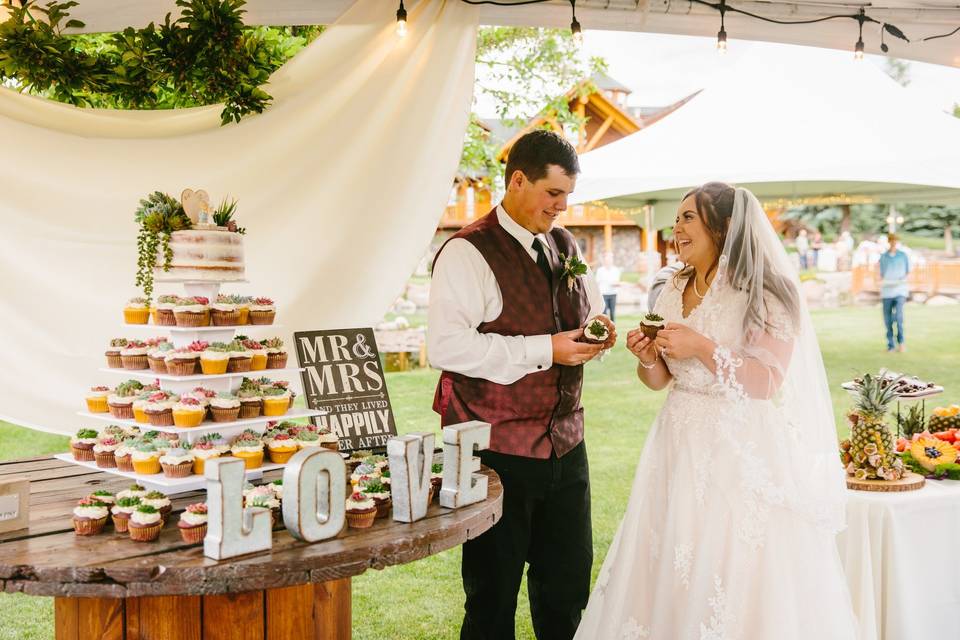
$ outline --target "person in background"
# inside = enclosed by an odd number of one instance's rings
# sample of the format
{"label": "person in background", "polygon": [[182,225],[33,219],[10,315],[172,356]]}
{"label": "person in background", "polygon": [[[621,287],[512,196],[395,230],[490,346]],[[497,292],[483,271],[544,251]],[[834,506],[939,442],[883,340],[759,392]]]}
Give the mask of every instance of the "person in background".
{"label": "person in background", "polygon": [[622,270],[614,264],[613,254],[610,251],[603,254],[603,264],[595,272],[595,277],[604,301],[604,306],[603,313],[609,317],[611,321],[615,321],[615,310],[616,306],[617,292],[621,278]]}
{"label": "person in background", "polygon": [[900,352],[905,351],[905,343],[903,323],[904,304],[909,294],[909,286],[907,280],[910,268],[909,258],[905,252],[900,249],[896,234],[891,233],[887,235],[888,243],[888,249],[880,256],[879,265],[881,282],[880,287],[887,343],[887,352],[895,350],[894,335],[894,322],[896,325],[896,345]]}
{"label": "person in background", "polygon": [[821,233],[818,230],[814,235],[811,243],[811,247],[813,255],[812,263],[809,268],[817,269],[819,264],[819,255],[824,246],[823,238]]}
{"label": "person in background", "polygon": [[806,270],[809,268],[808,258],[809,246],[809,241],[806,229],[801,229],[796,237],[795,244],[798,253],[800,264],[800,270]]}

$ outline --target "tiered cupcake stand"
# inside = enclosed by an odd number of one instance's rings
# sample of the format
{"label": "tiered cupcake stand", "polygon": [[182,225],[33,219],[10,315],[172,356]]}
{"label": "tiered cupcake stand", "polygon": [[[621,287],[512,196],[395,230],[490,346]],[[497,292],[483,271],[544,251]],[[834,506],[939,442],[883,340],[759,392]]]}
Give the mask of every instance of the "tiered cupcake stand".
{"label": "tiered cupcake stand", "polygon": [[[82,418],[118,425],[178,434],[181,440],[191,444],[206,434],[215,432],[229,438],[249,428],[262,432],[268,422],[307,418],[325,415],[324,411],[296,408],[281,416],[265,416],[228,422],[205,421],[198,427],[155,426],[133,420],[118,419],[107,413],[77,412]],[[236,392],[244,377],[288,377],[291,381],[300,379],[301,368],[271,369],[214,375],[199,374],[184,376],[156,373],[150,370],[129,370],[103,367],[99,371],[147,381],[159,380],[161,389],[179,394],[199,386],[220,392]],[[247,333],[257,330],[275,331],[280,325],[261,325],[180,327],[151,324],[123,324],[123,330],[149,331],[153,334],[167,332],[170,340],[177,349],[199,340],[210,342],[231,342],[239,331]],[[146,475],[122,471],[115,468],[99,468],[95,462],[78,461],[69,453],[55,455],[58,459],[97,470],[129,478],[152,490],[157,490],[169,495],[204,489],[207,483],[204,477],[196,474],[183,478],[168,478],[161,474]],[[220,283],[183,282],[187,296],[203,296],[214,301],[219,291]],[[260,468],[247,470],[247,480],[259,480],[265,471],[282,468],[281,464],[268,463],[267,457]]]}

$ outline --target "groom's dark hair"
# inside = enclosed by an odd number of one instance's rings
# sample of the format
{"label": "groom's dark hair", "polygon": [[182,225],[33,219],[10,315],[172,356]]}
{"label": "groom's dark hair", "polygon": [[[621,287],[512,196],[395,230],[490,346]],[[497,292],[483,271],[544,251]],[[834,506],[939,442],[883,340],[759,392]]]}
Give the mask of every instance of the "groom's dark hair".
{"label": "groom's dark hair", "polygon": [[546,130],[535,130],[520,137],[510,149],[506,166],[505,182],[509,182],[515,171],[520,170],[532,183],[546,176],[549,165],[557,165],[569,176],[575,176],[581,172],[576,150],[566,139],[554,132]]}

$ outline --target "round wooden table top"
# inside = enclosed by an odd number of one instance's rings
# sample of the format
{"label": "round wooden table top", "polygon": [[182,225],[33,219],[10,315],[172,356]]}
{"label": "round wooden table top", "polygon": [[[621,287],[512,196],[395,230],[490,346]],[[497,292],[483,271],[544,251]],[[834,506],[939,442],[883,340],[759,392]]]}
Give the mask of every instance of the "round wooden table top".
{"label": "round wooden table top", "polygon": [[[231,593],[323,582],[358,575],[369,569],[411,562],[464,543],[491,528],[502,515],[502,488],[496,472],[483,468],[490,480],[487,500],[452,511],[432,503],[425,518],[414,523],[400,523],[387,518],[377,520],[371,529],[345,529],[337,538],[310,544],[295,540],[284,528],[274,531],[273,550],[218,562],[203,556],[202,544],[184,544],[177,529],[178,513],[187,505],[205,499],[204,491],[172,497],[173,513],[157,542],[137,543],[115,532],[110,523],[100,535],[85,537],[74,535],[70,514],[77,500],[100,488],[118,492],[131,484],[128,480],[47,457],[25,460],[0,463],[0,480],[23,476],[30,480],[30,528],[25,530],[0,533],[0,591],[47,596],[117,598],[163,595],[199,595]],[[264,473],[265,481],[281,477],[280,470]]]}

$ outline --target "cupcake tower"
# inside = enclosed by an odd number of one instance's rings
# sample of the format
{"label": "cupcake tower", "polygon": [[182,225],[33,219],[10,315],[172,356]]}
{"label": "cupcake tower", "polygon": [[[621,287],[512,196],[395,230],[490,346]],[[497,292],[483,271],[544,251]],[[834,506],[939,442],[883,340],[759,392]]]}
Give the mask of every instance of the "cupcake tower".
{"label": "cupcake tower", "polygon": [[[230,455],[243,459],[251,476],[285,463],[300,447],[337,443],[334,435],[287,421],[283,430],[268,429],[268,423],[322,415],[321,411],[293,409],[296,394],[280,376],[294,378],[300,369],[287,369],[288,354],[281,337],[249,338],[249,332],[275,329],[276,308],[272,299],[219,294],[220,282],[184,282],[185,296],[157,295],[152,306],[144,297],[129,300],[123,310],[126,331],[149,330],[153,336],[113,338],[106,347],[104,372],[128,378],[113,387],[101,382],[89,389],[81,416],[112,424],[103,431],[85,427],[71,441],[71,452],[62,458],[124,475],[170,494],[204,487],[203,462],[213,456]],[[304,443],[290,433],[290,425],[304,429]]]}

